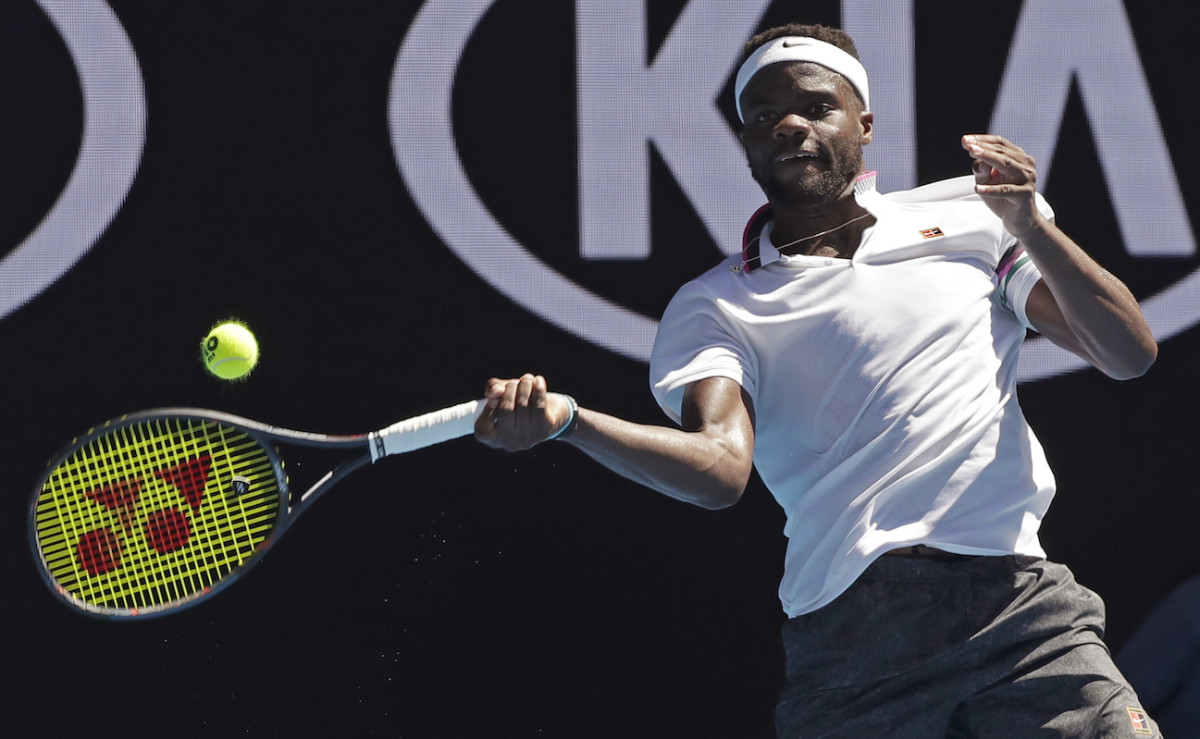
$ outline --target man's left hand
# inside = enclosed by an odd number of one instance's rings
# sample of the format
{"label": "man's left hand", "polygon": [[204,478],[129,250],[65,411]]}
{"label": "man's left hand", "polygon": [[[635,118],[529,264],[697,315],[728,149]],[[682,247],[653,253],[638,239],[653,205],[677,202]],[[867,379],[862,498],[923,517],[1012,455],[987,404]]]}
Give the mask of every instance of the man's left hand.
{"label": "man's left hand", "polygon": [[1037,176],[1036,164],[1032,156],[1002,136],[985,134],[963,136],[962,146],[974,159],[972,167],[976,183],[976,191],[1003,222],[1006,229],[1020,240],[1026,233],[1044,226],[1044,218],[1038,210],[1035,199]]}

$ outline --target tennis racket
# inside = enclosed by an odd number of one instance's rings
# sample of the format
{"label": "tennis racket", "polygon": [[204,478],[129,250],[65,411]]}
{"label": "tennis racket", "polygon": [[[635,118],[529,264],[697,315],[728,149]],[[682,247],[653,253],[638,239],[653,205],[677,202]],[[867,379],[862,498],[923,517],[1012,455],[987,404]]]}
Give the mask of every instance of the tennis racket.
{"label": "tennis racket", "polygon": [[[182,408],[144,411],[107,422],[75,440],[53,460],[34,491],[29,520],[30,539],[45,582],[64,602],[89,614],[119,619],[152,617],[189,606],[217,593],[258,562],[280,536],[318,497],[350,473],[385,456],[407,452],[470,434],[486,402],[480,399],[421,415],[365,435],[337,436],[289,430],[214,411]],[[278,443],[358,451],[324,475],[303,494],[292,497]]]}

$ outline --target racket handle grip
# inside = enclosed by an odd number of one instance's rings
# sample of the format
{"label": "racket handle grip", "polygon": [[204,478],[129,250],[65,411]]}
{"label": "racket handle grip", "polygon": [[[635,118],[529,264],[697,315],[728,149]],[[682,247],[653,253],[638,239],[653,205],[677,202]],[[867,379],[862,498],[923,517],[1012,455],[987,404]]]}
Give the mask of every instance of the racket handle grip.
{"label": "racket handle grip", "polygon": [[474,430],[474,423],[486,405],[486,400],[481,399],[463,403],[401,421],[368,435],[372,462],[389,455],[404,453],[472,434]]}

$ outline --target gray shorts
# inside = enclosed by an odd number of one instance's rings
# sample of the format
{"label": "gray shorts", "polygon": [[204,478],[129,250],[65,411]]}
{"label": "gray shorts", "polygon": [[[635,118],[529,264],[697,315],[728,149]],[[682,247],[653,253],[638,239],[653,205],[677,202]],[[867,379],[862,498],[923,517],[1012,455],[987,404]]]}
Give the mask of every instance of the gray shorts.
{"label": "gray shorts", "polygon": [[779,737],[930,738],[951,737],[1158,737],[1158,730],[1115,665],[1103,641],[1104,607],[1098,595],[1078,584],[1065,566],[1032,557],[944,557],[936,559],[886,555],[875,562],[847,591],[827,607],[789,620],[782,629],[788,678],[775,714]]}

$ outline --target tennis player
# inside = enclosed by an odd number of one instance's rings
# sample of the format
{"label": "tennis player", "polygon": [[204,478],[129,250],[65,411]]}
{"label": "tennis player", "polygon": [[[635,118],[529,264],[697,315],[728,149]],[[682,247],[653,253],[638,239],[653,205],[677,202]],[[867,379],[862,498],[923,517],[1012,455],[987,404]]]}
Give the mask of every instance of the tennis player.
{"label": "tennis player", "polygon": [[654,397],[680,428],[639,425],[577,405],[535,375],[486,383],[491,410],[475,425],[478,439],[514,451],[557,437],[621,474],[675,498],[713,509],[736,504],[754,467],[785,511],[788,546],[779,595],[789,618],[782,629],[788,677],[775,713],[778,734],[787,737],[1141,737],[1158,733],[1103,643],[1104,613],[1100,597],[1076,583],[1067,567],[1046,560],[1037,532],[1055,491],[1054,477],[1017,401],[1017,358],[1027,329],[1033,329],[1117,380],[1141,376],[1156,359],[1157,345],[1132,294],[1056,226],[1051,209],[1035,190],[1036,164],[1023,150],[998,135],[966,135],[961,140],[973,173],[900,193],[880,194],[864,166],[862,149],[874,136],[868,79],[851,39],[837,28],[793,25],[767,31],[748,42],[734,88],[747,161],[769,203],[747,225],[744,250],[682,287],[664,312],[649,371]]}

